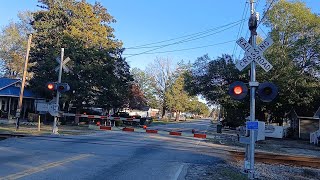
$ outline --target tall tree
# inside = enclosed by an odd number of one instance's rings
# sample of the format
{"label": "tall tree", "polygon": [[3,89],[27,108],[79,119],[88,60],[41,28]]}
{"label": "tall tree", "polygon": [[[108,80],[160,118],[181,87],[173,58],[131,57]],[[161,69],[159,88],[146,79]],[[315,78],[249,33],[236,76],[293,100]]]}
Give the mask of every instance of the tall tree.
{"label": "tall tree", "polygon": [[[265,56],[273,65],[273,69],[267,73],[258,67],[257,72],[257,82],[271,81],[279,87],[279,95],[275,100],[269,103],[262,103],[257,97],[256,106],[256,115],[258,119],[263,120],[265,112],[271,111],[277,121],[281,123],[286,114],[293,108],[300,114],[307,116],[311,116],[319,105],[320,99],[318,68],[319,64],[319,16],[311,12],[302,2],[298,1],[291,2],[284,0],[278,0],[270,9],[266,14],[265,25],[271,28],[270,34],[275,43],[265,52]],[[209,100],[222,106],[224,116],[229,123],[236,125],[244,119],[249,113],[249,99],[246,99],[242,102],[237,102],[233,100],[227,95],[228,85],[232,82],[236,80],[247,82],[249,78],[246,73],[246,70],[240,72],[236,70],[233,62],[226,57],[218,58],[211,61],[207,56],[203,56],[196,61],[193,66],[187,77],[187,88],[189,92],[198,93],[202,94]]]}
{"label": "tall tree", "polygon": [[160,108],[160,104],[158,102],[155,90],[152,85],[152,78],[148,76],[148,74],[140,69],[138,68],[133,68],[131,71],[132,74],[134,79],[134,82],[139,85],[140,90],[143,92],[147,105],[152,108]]}
{"label": "tall tree", "polygon": [[[222,56],[212,60],[207,54],[203,56],[198,58],[194,63],[191,69],[186,73],[185,84],[185,89],[192,95],[202,95],[208,101],[212,104],[219,104],[224,107],[225,112],[226,116],[225,119],[228,124],[232,126],[237,126],[244,122],[245,118],[249,112],[249,107],[248,103],[236,101],[232,100],[228,94],[228,88],[231,82],[239,80],[240,81],[248,82],[248,75],[244,72],[239,72],[235,67],[234,61],[232,60],[231,56],[227,55],[222,55]],[[244,101],[248,102],[249,98]]]}
{"label": "tall tree", "polygon": [[319,74],[320,66],[320,17],[318,14],[312,13],[310,9],[306,7],[305,3],[298,1],[294,1],[280,0],[272,6],[267,13],[265,19],[264,24],[272,29],[271,34],[276,43],[274,47],[278,46],[283,53],[282,58],[290,59],[292,61],[300,68],[301,73],[305,73],[320,79],[320,72]]}
{"label": "tall tree", "polygon": [[142,91],[141,90],[139,85],[137,84],[133,84],[131,88],[131,92],[130,96],[129,107],[133,109],[142,109],[147,105],[147,101]]}
{"label": "tall tree", "polygon": [[184,76],[185,75],[181,74],[175,80],[173,84],[170,87],[165,94],[167,105],[168,109],[174,112],[176,112],[176,119],[174,120],[178,121],[180,116],[180,113],[186,111],[190,105],[191,101],[190,102],[191,98],[188,94],[184,89]]}
{"label": "tall tree", "polygon": [[[283,117],[284,113],[294,108],[298,113],[306,116],[313,115],[313,113],[319,105],[320,101],[320,95],[318,90],[319,86],[319,80],[320,58],[319,54],[320,44],[320,16],[311,12],[302,1],[292,1],[280,0],[273,5],[267,13],[264,24],[271,28],[270,34],[274,41],[274,44],[266,51],[265,56],[271,61],[275,68],[269,73],[259,73],[257,78],[264,79],[269,79],[277,83],[280,89],[279,97],[276,103],[268,105],[264,108],[272,108],[277,117]],[[282,109],[282,112],[277,110],[278,108]]]}
{"label": "tall tree", "polygon": [[167,109],[167,100],[165,95],[169,88],[173,82],[173,75],[174,69],[171,64],[171,62],[169,59],[161,58],[156,58],[154,62],[147,67],[146,72],[149,77],[151,77],[151,81],[152,81],[151,85],[155,90],[158,99],[161,105],[162,111],[162,119],[165,115],[165,113]]}
{"label": "tall tree", "polygon": [[[22,12],[18,14],[19,19],[18,22],[11,22],[6,26],[2,30],[0,37],[0,59],[3,61],[4,75],[8,77],[15,78],[20,78],[23,73],[23,68],[26,51],[27,44],[28,34],[32,33],[32,27],[28,24],[32,19],[31,12],[25,11],[27,12]],[[32,73],[29,73],[27,77],[29,78],[32,77]],[[29,67],[31,64],[29,62]]]}
{"label": "tall tree", "polygon": [[31,60],[37,64],[31,70],[36,73],[31,82],[32,87],[38,92],[48,97],[52,96],[45,89],[46,82],[57,80],[56,73],[54,70],[57,65],[55,58],[60,57],[60,48],[65,48],[65,57],[71,58],[71,63],[67,64],[73,71],[69,73],[63,73],[62,81],[70,83],[71,91],[63,95],[63,100],[70,101],[77,107],[84,106],[95,106],[104,107],[108,109],[128,106],[132,79],[127,62],[121,57],[122,51],[121,47],[122,43],[114,38],[113,29],[108,25],[116,21],[113,18],[100,3],[90,4],[85,1],[67,0],[62,1],[44,0],[39,0],[42,9],[33,13],[34,20],[31,24],[35,31],[34,38],[35,45],[31,51]]}

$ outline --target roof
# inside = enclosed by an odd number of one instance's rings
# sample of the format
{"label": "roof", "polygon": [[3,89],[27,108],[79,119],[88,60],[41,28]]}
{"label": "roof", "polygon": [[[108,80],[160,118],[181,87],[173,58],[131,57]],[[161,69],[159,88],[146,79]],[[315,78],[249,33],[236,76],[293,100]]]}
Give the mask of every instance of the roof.
{"label": "roof", "polygon": [[[6,88],[0,90],[0,96],[17,97],[21,96],[20,95],[20,87],[10,86]],[[24,89],[24,98],[37,98],[35,94],[31,91],[27,89]]]}
{"label": "roof", "polygon": [[15,79],[7,78],[2,77],[1,79],[0,77],[0,90],[1,90],[7,87],[17,83],[21,81],[19,79]]}
{"label": "roof", "polygon": [[[1,79],[0,77],[0,97],[19,97],[20,95],[20,87],[14,85],[22,81],[18,79],[14,79],[2,77]],[[24,98],[37,98],[37,96],[31,91],[25,88],[24,91]]]}

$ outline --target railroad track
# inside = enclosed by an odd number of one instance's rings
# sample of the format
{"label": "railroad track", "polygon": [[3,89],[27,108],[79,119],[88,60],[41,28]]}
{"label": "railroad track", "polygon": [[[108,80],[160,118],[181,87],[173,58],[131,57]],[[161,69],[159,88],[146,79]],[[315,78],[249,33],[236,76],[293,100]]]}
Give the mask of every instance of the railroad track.
{"label": "railroad track", "polygon": [[[305,167],[320,168],[320,158],[314,157],[292,156],[294,155],[281,155],[277,154],[267,153],[256,152],[255,155],[255,161],[258,162],[266,163],[271,164],[280,164],[298,166]],[[244,158],[244,152],[229,151],[234,159],[239,160],[243,160]]]}

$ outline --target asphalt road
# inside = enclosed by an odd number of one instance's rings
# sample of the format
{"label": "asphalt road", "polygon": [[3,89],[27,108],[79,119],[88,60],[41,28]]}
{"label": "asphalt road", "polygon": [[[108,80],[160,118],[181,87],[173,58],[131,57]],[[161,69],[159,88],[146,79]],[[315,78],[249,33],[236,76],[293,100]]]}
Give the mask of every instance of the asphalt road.
{"label": "asphalt road", "polygon": [[[215,164],[224,162],[224,154],[223,150],[214,149],[201,139],[197,139],[185,137],[176,137],[161,135],[152,135],[144,133],[138,133],[115,131],[101,131],[94,134],[79,136],[47,136],[16,138],[10,138],[0,142],[0,180],[5,179],[111,179],[121,179],[125,180],[136,179],[173,180],[180,179],[184,179],[189,172],[192,165],[203,166],[215,166]],[[192,124],[203,128],[208,121],[201,121],[190,124],[185,124],[185,128]],[[201,175],[192,178],[195,179],[201,179]]]}
{"label": "asphalt road", "polygon": [[205,133],[211,131],[216,131],[216,126],[211,123],[209,119],[201,119],[197,120],[194,120],[183,122],[180,121],[179,123],[173,123],[162,125],[161,125],[150,127],[150,129],[154,129],[166,131],[172,131],[187,132],[191,133],[193,128],[196,132],[201,133]]}

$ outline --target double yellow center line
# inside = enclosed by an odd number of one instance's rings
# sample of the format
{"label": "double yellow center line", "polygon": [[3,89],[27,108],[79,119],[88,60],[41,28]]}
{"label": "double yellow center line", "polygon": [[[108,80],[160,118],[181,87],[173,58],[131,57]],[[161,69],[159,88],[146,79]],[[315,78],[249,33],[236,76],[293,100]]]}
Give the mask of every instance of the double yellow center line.
{"label": "double yellow center line", "polygon": [[47,170],[48,169],[63,165],[64,164],[74,161],[89,157],[89,156],[93,156],[89,154],[81,154],[67,159],[50,163],[38,166],[38,167],[31,168],[24,171],[13,174],[3,177],[0,178],[0,180],[13,180],[21,178],[27,176],[32,175],[32,174]]}

